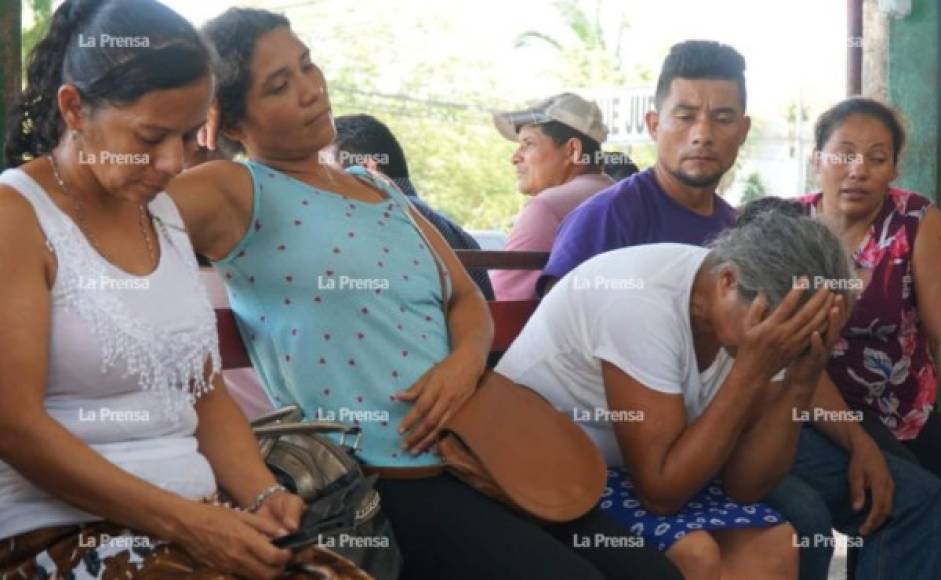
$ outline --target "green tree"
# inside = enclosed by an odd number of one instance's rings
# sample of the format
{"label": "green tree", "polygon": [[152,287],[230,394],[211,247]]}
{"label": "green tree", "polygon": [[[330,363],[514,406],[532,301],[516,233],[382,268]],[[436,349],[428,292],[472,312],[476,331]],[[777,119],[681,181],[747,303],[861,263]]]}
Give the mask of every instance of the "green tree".
{"label": "green tree", "polygon": [[[591,15],[580,0],[556,0],[553,4],[557,11],[564,29],[565,40],[546,32],[531,30],[521,33],[516,40],[516,48],[540,44],[547,45],[558,51],[563,63],[558,72],[561,79],[572,86],[585,87],[604,85],[619,85],[627,82],[629,75],[625,73],[621,48],[623,36],[630,28],[623,12],[619,14],[613,29],[603,27],[604,0],[595,0]],[[613,42],[608,39],[613,35]]]}
{"label": "green tree", "polygon": [[753,172],[745,178],[745,186],[741,200],[742,204],[761,198],[767,195],[767,189],[760,176],[757,172]]}
{"label": "green tree", "polygon": [[[497,80],[486,76],[487,64],[474,61],[474,54],[469,52],[454,54],[428,52],[422,39],[426,34],[444,34],[454,23],[435,13],[424,13],[413,16],[408,27],[397,27],[382,19],[369,20],[353,29],[342,25],[344,13],[327,11],[318,15],[318,28],[333,30],[329,38],[311,38],[309,42],[316,62],[325,68],[334,115],[365,113],[373,115],[389,126],[404,149],[413,181],[419,194],[433,207],[467,228],[508,230],[526,198],[517,191],[514,170],[510,161],[514,145],[501,137],[492,124],[490,110],[516,106],[502,92]],[[369,14],[371,3],[376,3],[376,13],[382,13],[377,0],[364,0],[363,11]],[[291,17],[297,30],[308,28],[303,19]],[[327,20],[335,17],[339,20],[335,26]],[[467,75],[466,70],[476,70],[476,76]]]}
{"label": "green tree", "polygon": [[[786,118],[788,125],[789,155],[793,158],[796,154],[796,148],[794,144],[801,136],[798,133],[798,129],[801,125],[806,126],[810,119],[809,108],[807,104],[801,103],[799,113],[798,111],[798,101],[791,101],[786,108]],[[801,116],[798,120],[798,114]]]}
{"label": "green tree", "polygon": [[[242,0],[245,4],[285,11],[294,28],[311,47],[313,58],[325,71],[335,115],[369,113],[388,125],[402,144],[416,188],[425,200],[469,229],[509,229],[526,198],[517,191],[515,172],[510,161],[514,145],[501,137],[492,124],[491,111],[516,107],[521,104],[497,76],[491,61],[483,60],[479,53],[447,41],[463,23],[453,18],[446,3],[401,3],[391,10],[386,0],[359,0],[352,9],[336,0],[302,3],[289,0]],[[573,87],[609,86],[622,83],[627,76],[620,73],[620,37],[627,25],[611,28],[610,23],[618,20],[603,16],[604,0],[596,0],[593,17],[574,0],[557,0],[561,20],[569,22],[572,33],[559,38],[562,65],[556,70],[565,85]],[[517,44],[548,42],[536,39],[537,32],[518,34]]]}
{"label": "green tree", "polygon": [[368,112],[387,124],[403,146],[412,179],[420,195],[434,207],[469,229],[496,229],[508,231],[525,198],[516,191],[515,175],[509,159],[515,146],[498,135],[491,123],[490,117],[479,111],[471,109],[447,109],[440,105],[432,107],[423,102],[404,101],[394,96],[364,95],[360,92],[334,91],[334,112],[338,115]]}
{"label": "green tree", "polygon": [[26,70],[27,59],[33,48],[45,34],[51,21],[52,11],[52,0],[28,0],[23,4],[27,6],[32,16],[32,24],[28,27],[24,26],[22,33],[22,48],[23,70]]}

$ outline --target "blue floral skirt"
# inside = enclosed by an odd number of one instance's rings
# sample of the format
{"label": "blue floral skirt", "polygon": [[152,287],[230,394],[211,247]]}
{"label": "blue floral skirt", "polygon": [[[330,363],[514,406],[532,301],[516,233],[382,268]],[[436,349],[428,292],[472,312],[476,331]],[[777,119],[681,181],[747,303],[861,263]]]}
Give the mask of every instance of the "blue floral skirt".
{"label": "blue floral skirt", "polygon": [[665,551],[688,533],[696,531],[713,531],[717,530],[772,527],[787,522],[779,513],[760,503],[744,505],[738,503],[727,495],[718,481],[713,481],[693,497],[678,513],[668,516],[658,516],[651,513],[645,508],[636,495],[632,482],[624,469],[608,469],[607,485],[600,502],[600,509],[621,523],[634,535],[644,538],[646,546],[655,546],[661,551]]}

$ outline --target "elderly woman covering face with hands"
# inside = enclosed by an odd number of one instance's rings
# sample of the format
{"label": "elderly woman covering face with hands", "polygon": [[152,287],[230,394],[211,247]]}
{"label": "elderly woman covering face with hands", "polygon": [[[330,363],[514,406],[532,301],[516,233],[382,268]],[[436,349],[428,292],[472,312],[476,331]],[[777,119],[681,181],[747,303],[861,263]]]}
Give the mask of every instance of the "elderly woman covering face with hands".
{"label": "elderly woman covering face with hands", "polygon": [[553,288],[498,366],[497,371],[542,393],[565,413],[571,413],[603,451],[609,466],[609,484],[600,506],[648,544],[661,549],[690,578],[746,577],[761,578],[795,578],[798,570],[793,528],[775,511],[757,502],[789,471],[801,425],[792,416],[809,408],[831,347],[838,339],[848,305],[847,293],[809,287],[815,278],[842,279],[853,276],[840,243],[824,226],[806,218],[770,212],[724,234],[709,248],[672,244],[635,246],[598,255],[572,271]]}

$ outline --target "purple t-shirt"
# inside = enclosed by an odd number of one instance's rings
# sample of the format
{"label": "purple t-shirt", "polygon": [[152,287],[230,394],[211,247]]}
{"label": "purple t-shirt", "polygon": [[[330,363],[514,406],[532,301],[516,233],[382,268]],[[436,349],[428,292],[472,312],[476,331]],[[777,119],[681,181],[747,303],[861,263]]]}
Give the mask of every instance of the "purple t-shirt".
{"label": "purple t-shirt", "polygon": [[707,217],[694,212],[668,196],[656,181],[652,168],[633,175],[596,194],[568,215],[559,228],[548,263],[537,283],[537,291],[541,294],[548,278],[560,278],[583,262],[598,254],[619,248],[643,244],[669,242],[703,246],[724,229],[735,224],[736,213],[733,207],[716,194],[713,214]]}

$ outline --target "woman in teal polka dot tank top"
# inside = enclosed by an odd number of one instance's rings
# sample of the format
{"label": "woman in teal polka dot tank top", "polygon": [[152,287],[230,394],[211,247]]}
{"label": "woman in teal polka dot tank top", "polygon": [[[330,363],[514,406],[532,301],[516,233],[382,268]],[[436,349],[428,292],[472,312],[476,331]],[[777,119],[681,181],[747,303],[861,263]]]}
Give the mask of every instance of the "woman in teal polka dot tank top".
{"label": "woman in teal polka dot tank top", "polygon": [[[359,460],[381,467],[422,467],[441,463],[431,446],[441,425],[474,391],[485,366],[494,330],[484,298],[438,232],[413,209],[400,191],[381,177],[356,168],[347,172],[319,160],[319,153],[332,142],[335,132],[325,80],[285,18],[262,10],[232,9],[206,25],[205,31],[220,55],[213,126],[248,158],[246,162],[212,161],[185,172],[167,187],[182,215],[196,251],[211,259],[224,281],[249,354],[274,405],[300,404],[307,417],[360,425],[364,433]],[[446,474],[418,479],[380,479],[382,508],[390,519],[405,561],[403,577],[454,580],[488,578],[679,578],[675,570],[659,553],[641,548],[610,553],[573,544],[572,537],[623,536],[629,533],[596,509],[574,522],[547,526],[531,521]],[[449,274],[442,285],[432,248],[443,261]]]}

